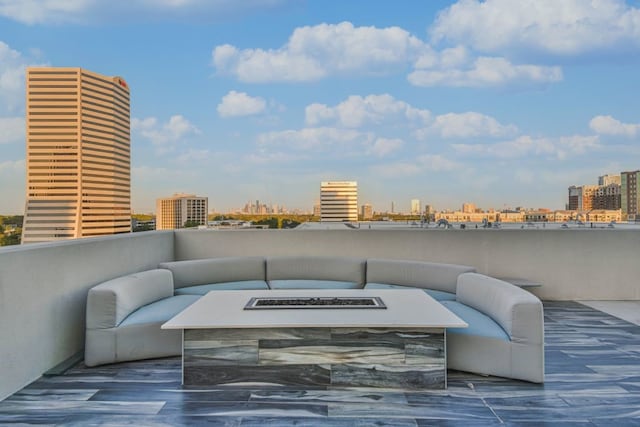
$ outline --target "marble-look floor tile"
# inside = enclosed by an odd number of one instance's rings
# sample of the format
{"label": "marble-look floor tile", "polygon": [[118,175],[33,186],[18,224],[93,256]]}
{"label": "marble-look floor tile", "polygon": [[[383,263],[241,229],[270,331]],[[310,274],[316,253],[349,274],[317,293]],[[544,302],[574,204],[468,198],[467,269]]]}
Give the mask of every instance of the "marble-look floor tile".
{"label": "marble-look floor tile", "polygon": [[420,404],[398,405],[377,404],[375,405],[344,403],[328,403],[329,416],[337,417],[370,418],[383,418],[391,414],[397,418],[420,418],[447,419],[457,421],[466,421],[472,424],[475,420],[482,421],[488,420],[491,421],[496,420],[496,417],[488,406],[470,405],[466,406],[453,404],[449,405],[441,405],[436,402],[432,404]]}
{"label": "marble-look floor tile", "polygon": [[323,404],[268,402],[231,403],[223,402],[183,402],[181,403],[169,402],[163,408],[160,414],[165,415],[175,415],[185,413],[192,415],[205,416],[246,417],[252,416],[265,417],[281,417],[285,418],[294,417],[327,417],[327,406]]}
{"label": "marble-look floor tile", "polygon": [[33,411],[42,411],[52,415],[73,413],[78,414],[104,413],[117,414],[130,414],[134,415],[147,414],[157,414],[164,407],[164,402],[135,402],[119,401],[105,402],[83,401],[61,401],[57,400],[47,401],[14,401],[9,399],[0,402],[0,413],[5,414],[18,414]]}
{"label": "marble-look floor tile", "polygon": [[242,420],[241,427],[285,427],[289,426],[302,427],[316,427],[320,426],[325,427],[418,427],[417,421],[410,419],[400,419],[388,418],[376,420],[368,419],[351,419],[334,417],[318,418],[278,418],[256,417],[249,417]]}
{"label": "marble-look floor tile", "polygon": [[65,427],[125,427],[129,426],[134,427],[178,427],[182,426],[195,427],[239,427],[242,422],[242,417],[217,417],[195,416],[184,416],[180,415],[172,416],[135,416],[107,415],[91,416],[82,415],[67,417],[59,424]]}
{"label": "marble-look floor tile", "polygon": [[408,404],[406,394],[402,392],[383,392],[375,390],[360,391],[356,390],[313,390],[293,391],[265,390],[251,393],[250,401],[278,401],[301,402],[317,402],[321,403],[334,402],[368,403],[375,404],[381,403],[392,404]]}
{"label": "marble-look floor tile", "polygon": [[96,389],[82,389],[78,390],[74,389],[39,389],[26,388],[7,398],[7,401],[31,401],[52,400],[73,401],[75,400],[84,401],[88,400],[96,394],[100,390]]}

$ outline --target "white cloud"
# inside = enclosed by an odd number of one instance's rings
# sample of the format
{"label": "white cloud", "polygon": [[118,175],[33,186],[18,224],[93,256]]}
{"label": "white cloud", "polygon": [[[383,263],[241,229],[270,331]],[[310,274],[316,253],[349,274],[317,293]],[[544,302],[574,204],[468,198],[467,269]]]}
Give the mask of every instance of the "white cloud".
{"label": "white cloud", "polygon": [[0,117],[0,144],[7,144],[17,142],[24,142],[25,136],[25,122],[23,117],[14,117],[4,118]]}
{"label": "white cloud", "polygon": [[113,3],[100,0],[0,0],[0,16],[4,16],[26,24],[59,23],[67,22],[83,24],[99,21],[113,21],[120,22],[127,19],[150,20],[172,19],[211,20],[218,21],[224,18],[241,14],[249,14],[257,11],[275,8],[291,2],[293,0],[214,0],[129,0],[126,5],[126,15],[121,7],[114,7]]}
{"label": "white cloud", "polygon": [[393,69],[402,68],[419,55],[424,46],[423,42],[402,28],[396,27],[379,28],[373,27],[355,27],[349,21],[336,24],[324,24],[296,28],[285,45],[277,49],[248,49],[240,50],[230,45],[217,46],[213,51],[213,63],[220,74],[232,75],[242,81],[249,82],[297,81],[313,81],[335,74],[354,73],[375,74],[386,73]]}
{"label": "white cloud", "polygon": [[388,94],[370,95],[364,97],[353,95],[334,107],[330,107],[324,104],[312,104],[306,107],[305,114],[305,123],[312,126],[325,122],[330,122],[351,128],[358,128],[366,124],[378,124],[390,120],[417,120],[423,122],[428,121],[431,113],[427,110],[416,109],[405,102],[397,100]]}
{"label": "white cloud", "polygon": [[404,144],[403,140],[396,138],[391,139],[385,138],[377,138],[373,143],[369,150],[370,153],[378,157],[383,157],[391,153],[400,149]]}
{"label": "white cloud", "polygon": [[[554,83],[562,80],[563,76],[562,69],[558,67],[531,65],[516,65],[505,58],[497,57],[479,57],[465,62],[459,62],[464,58],[457,58],[455,62],[442,63],[426,61],[423,57],[415,66],[420,67],[431,66],[427,68],[418,68],[408,75],[408,81],[415,86],[429,87],[436,86],[469,87],[485,87],[534,83],[539,84]],[[446,64],[453,64],[454,68],[449,68]]]}
{"label": "white cloud", "polygon": [[31,59],[26,57],[21,53],[13,49],[4,42],[0,41],[0,107],[10,112],[21,108],[24,104],[24,93],[25,71],[28,66],[37,64]]}
{"label": "white cloud", "polygon": [[363,133],[355,130],[326,127],[319,127],[317,128],[305,128],[298,130],[289,130],[264,133],[258,136],[258,145],[262,147],[267,147],[282,146],[296,150],[325,151],[332,149],[344,149],[345,147],[364,146],[372,141],[372,135]]}
{"label": "white cloud", "polygon": [[28,24],[42,23],[43,22],[79,21],[79,15],[85,12],[96,2],[89,0],[22,0],[18,1],[12,0],[0,0],[0,15]]}
{"label": "white cloud", "polygon": [[132,130],[139,132],[140,135],[149,140],[154,144],[160,153],[171,151],[176,143],[180,142],[185,138],[194,135],[201,134],[200,130],[181,115],[173,115],[165,124],[160,124],[155,116],[142,119],[133,118],[131,124]]}
{"label": "white cloud", "polygon": [[383,165],[377,165],[372,168],[375,173],[387,177],[402,177],[416,175],[426,172],[448,172],[460,169],[462,166],[460,163],[450,160],[441,155],[434,155],[426,154],[417,157],[414,161],[397,162]]}
{"label": "white cloud", "polygon": [[[439,51],[402,28],[396,27],[379,28],[373,27],[355,27],[350,21],[337,24],[324,24],[296,28],[286,44],[276,49],[240,49],[228,44],[220,45],[214,48],[212,54],[213,64],[219,74],[232,76],[244,82],[258,83],[275,82],[302,82],[315,81],[335,75],[355,74],[364,75],[382,75],[415,67],[408,77],[410,83],[417,86],[454,86],[481,87],[531,83],[552,83],[562,79],[562,70],[558,67],[514,63],[503,57],[477,56],[462,44]],[[317,115],[322,112],[318,106]]]}
{"label": "white cloud", "polygon": [[623,123],[611,116],[604,116],[600,115],[592,118],[589,124],[590,128],[597,133],[603,135],[609,135],[633,137],[640,134],[640,124],[633,124]]}
{"label": "white cloud", "polygon": [[463,44],[483,52],[531,51],[559,55],[577,55],[597,51],[614,49],[627,50],[640,48],[640,9],[630,6],[623,0],[517,0],[462,0],[440,12],[430,31],[431,37],[435,42],[444,41],[455,44]]}
{"label": "white cloud", "polygon": [[476,112],[467,112],[463,113],[450,113],[437,116],[430,125],[415,132],[418,139],[423,139],[433,134],[438,135],[444,138],[465,138],[485,136],[497,137],[511,136],[517,134],[517,127],[513,125],[504,125],[498,122],[495,118]]}
{"label": "white cloud", "polygon": [[13,161],[8,161],[0,162],[0,173],[12,175],[24,174],[25,168],[26,163],[24,159]]}
{"label": "white cloud", "polygon": [[543,156],[547,158],[556,158],[560,160],[564,160],[571,155],[580,155],[584,154],[588,151],[596,150],[601,147],[597,136],[585,136],[576,135],[556,138],[534,138],[530,136],[522,136],[513,140],[491,144],[453,144],[452,146],[459,154],[471,156],[480,156],[507,159],[512,158],[518,158],[528,156]]}
{"label": "white cloud", "polygon": [[239,117],[259,114],[264,112],[266,108],[266,101],[260,97],[252,97],[243,92],[237,92],[233,90],[223,97],[221,102],[217,107],[218,114],[222,117],[226,118],[231,117]]}

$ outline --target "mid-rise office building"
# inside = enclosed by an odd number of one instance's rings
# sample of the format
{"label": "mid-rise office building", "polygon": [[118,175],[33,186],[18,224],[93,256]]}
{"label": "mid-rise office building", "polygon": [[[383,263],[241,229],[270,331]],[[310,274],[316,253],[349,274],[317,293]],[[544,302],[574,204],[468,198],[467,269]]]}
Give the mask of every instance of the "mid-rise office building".
{"label": "mid-rise office building", "polygon": [[320,198],[321,222],[358,222],[358,206],[357,195],[358,191],[357,182],[353,181],[330,181],[321,183]]}
{"label": "mid-rise office building", "polygon": [[208,220],[207,216],[208,212],[208,197],[201,197],[191,194],[175,194],[171,197],[157,199],[156,204],[156,229],[160,230],[184,228],[186,226],[206,225]]}
{"label": "mid-rise office building", "polygon": [[637,208],[640,206],[640,195],[638,192],[638,182],[640,182],[640,170],[625,172],[621,172],[621,206],[623,217],[625,216],[629,220],[636,221],[640,220],[640,215]]}
{"label": "mid-rise office building", "polygon": [[80,68],[29,67],[26,72],[26,198],[22,243],[51,241],[131,232],[130,186],[130,116],[129,87],[122,77],[108,77]]}
{"label": "mid-rise office building", "polygon": [[363,221],[364,220],[371,220],[373,217],[373,209],[371,204],[363,204],[361,207],[361,211],[360,215]]}

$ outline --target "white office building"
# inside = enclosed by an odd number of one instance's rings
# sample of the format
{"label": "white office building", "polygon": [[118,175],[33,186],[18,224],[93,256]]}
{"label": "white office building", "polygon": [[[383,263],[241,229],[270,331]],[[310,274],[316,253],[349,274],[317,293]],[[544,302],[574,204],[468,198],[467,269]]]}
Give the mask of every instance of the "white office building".
{"label": "white office building", "polygon": [[207,225],[208,201],[208,197],[200,197],[190,194],[174,194],[173,197],[157,199],[156,204],[156,230],[178,229],[186,226],[203,225]]}
{"label": "white office building", "polygon": [[321,222],[358,222],[358,217],[357,182],[353,181],[331,181],[327,182],[321,182],[320,200]]}

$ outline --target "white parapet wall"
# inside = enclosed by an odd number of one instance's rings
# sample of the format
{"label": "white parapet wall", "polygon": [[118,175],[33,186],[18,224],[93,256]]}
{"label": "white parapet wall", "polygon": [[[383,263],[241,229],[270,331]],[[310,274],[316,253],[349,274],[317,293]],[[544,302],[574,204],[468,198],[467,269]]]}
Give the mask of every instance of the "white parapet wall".
{"label": "white parapet wall", "polygon": [[98,283],[125,274],[157,267],[158,263],[174,259],[173,231],[140,233],[40,244],[30,244],[0,249],[0,401],[37,378],[43,373],[82,350],[84,346],[85,309],[87,290]]}
{"label": "white parapet wall", "polygon": [[253,255],[306,255],[329,256],[334,255],[424,260],[475,266],[480,273],[498,277],[525,278],[542,284],[541,288],[530,288],[533,293],[546,300],[640,300],[640,287],[637,282],[640,275],[640,230],[593,229],[573,230],[434,230],[244,230],[240,231],[206,230],[181,230],[175,232],[175,251],[176,259]]}

